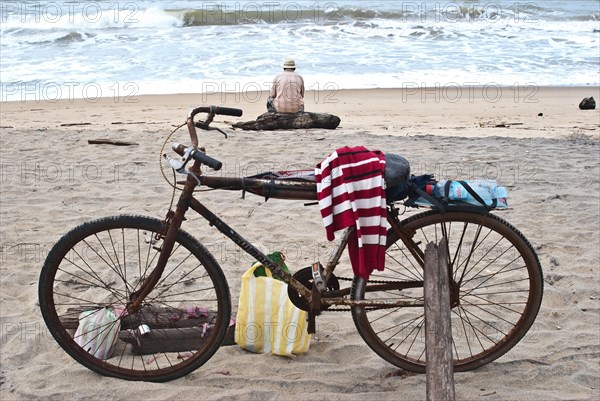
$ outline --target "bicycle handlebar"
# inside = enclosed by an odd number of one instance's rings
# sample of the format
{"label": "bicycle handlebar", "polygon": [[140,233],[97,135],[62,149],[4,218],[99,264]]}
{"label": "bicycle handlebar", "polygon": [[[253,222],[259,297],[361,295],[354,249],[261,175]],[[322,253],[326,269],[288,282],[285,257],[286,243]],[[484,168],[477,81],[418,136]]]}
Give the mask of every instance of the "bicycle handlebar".
{"label": "bicycle handlebar", "polygon": [[216,171],[220,170],[222,166],[222,162],[219,161],[207,155],[203,152],[197,150],[193,150],[191,154],[192,158],[211,168]]}
{"label": "bicycle handlebar", "polygon": [[211,168],[216,171],[220,170],[222,166],[222,162],[219,161],[205,154],[203,151],[191,148],[188,148],[184,145],[177,143],[173,143],[172,148],[175,152],[183,156],[189,151],[190,157]]}
{"label": "bicycle handlebar", "polygon": [[197,114],[202,113],[207,113],[211,116],[218,115],[226,115],[239,117],[243,115],[243,110],[235,108],[226,107],[218,106],[203,106],[192,109],[187,117],[193,119]]}
{"label": "bicycle handlebar", "polygon": [[223,107],[219,106],[215,108],[215,114],[220,115],[224,115],[240,117],[243,115],[243,110],[235,108]]}
{"label": "bicycle handlebar", "polygon": [[[197,127],[207,130],[209,125],[212,121],[214,116],[219,114],[221,115],[238,116],[236,117],[242,116],[243,112],[241,109],[216,106],[203,106],[192,109],[189,113],[186,122],[194,150],[198,148],[198,140],[196,130]],[[205,121],[201,123],[194,123],[194,117],[200,113],[207,113],[208,115]]]}

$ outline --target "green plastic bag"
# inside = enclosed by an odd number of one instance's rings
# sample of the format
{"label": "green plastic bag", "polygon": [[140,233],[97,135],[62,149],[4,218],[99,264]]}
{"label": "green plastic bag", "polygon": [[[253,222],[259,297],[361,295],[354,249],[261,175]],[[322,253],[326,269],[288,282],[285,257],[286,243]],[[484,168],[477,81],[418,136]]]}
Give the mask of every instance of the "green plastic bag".
{"label": "green plastic bag", "polygon": [[[289,273],[289,269],[284,262],[285,261],[285,257],[280,251],[276,251],[267,255],[268,258],[283,269],[285,272]],[[254,277],[266,277],[267,275],[265,270],[266,268],[262,265],[254,270]],[[278,280],[283,281],[283,280],[275,275],[272,277]]]}

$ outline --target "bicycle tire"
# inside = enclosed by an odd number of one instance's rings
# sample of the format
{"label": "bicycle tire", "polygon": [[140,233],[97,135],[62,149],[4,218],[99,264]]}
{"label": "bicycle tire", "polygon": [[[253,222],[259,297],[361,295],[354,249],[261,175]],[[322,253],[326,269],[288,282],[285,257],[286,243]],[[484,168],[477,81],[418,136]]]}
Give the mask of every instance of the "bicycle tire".
{"label": "bicycle tire", "polygon": [[[160,382],[169,381],[188,374],[209,360],[223,342],[229,326],[231,310],[229,288],[220,266],[208,250],[182,229],[177,233],[174,248],[159,282],[142,303],[142,308],[134,315],[123,314],[122,310],[132,291],[136,290],[157,261],[166,226],[161,220],[142,216],[122,215],[90,221],[76,227],[62,237],[49,252],[40,275],[39,298],[41,313],[50,332],[61,347],[80,364],[102,375],[128,380]],[[82,328],[77,336],[80,344],[85,341],[108,342],[108,333],[119,333],[111,352],[105,359],[92,350],[93,345],[79,344],[75,339],[76,327],[83,327],[83,314],[98,312],[108,307],[117,319],[106,324],[106,329],[84,332]],[[147,334],[137,331],[143,324],[151,331]]]}
{"label": "bicycle tire", "polygon": [[[541,304],[543,289],[542,269],[536,253],[523,234],[504,220],[494,215],[459,212],[448,212],[441,214],[435,211],[428,211],[408,218],[400,223],[403,231],[409,234],[423,252],[428,242],[433,241],[437,244],[441,240],[442,227],[447,233],[450,265],[453,273],[450,281],[458,285],[458,305],[452,305],[451,322],[453,336],[452,349],[455,371],[466,371],[478,368],[502,356],[520,341],[533,324]],[[352,307],[353,320],[362,338],[382,358],[400,368],[415,372],[424,373],[426,369],[424,307],[370,309],[363,307]],[[390,229],[388,233],[385,271],[373,271],[369,281],[384,280],[423,281],[422,267],[409,252],[394,230]],[[423,304],[423,287],[393,291],[366,292],[368,281],[355,276],[352,289],[352,299],[399,299],[416,301]]]}

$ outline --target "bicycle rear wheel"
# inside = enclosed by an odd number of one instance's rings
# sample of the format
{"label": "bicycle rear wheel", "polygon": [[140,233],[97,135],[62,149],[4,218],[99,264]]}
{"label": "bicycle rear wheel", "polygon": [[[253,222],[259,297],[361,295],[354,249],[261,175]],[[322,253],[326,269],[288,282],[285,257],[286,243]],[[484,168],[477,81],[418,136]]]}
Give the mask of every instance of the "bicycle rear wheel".
{"label": "bicycle rear wheel", "polygon": [[[141,309],[132,316],[123,311],[132,292],[136,291],[155,266],[164,238],[165,224],[158,219],[126,215],[100,219],[82,224],[63,236],[51,250],[42,269],[39,284],[39,297],[41,312],[48,328],[60,346],[72,357],[86,367],[103,375],[129,380],[168,381],[189,373],[203,364],[215,353],[223,341],[229,326],[231,309],[229,289],[221,268],[209,252],[189,234],[180,230],[176,237],[176,243],[159,282],[144,300]],[[86,320],[102,314],[111,316],[93,324]]]}
{"label": "bicycle rear wheel", "polygon": [[[534,250],[524,236],[507,222],[492,214],[481,215],[473,213],[427,211],[400,222],[401,230],[413,239],[423,253],[428,242],[439,243],[444,233],[448,240],[448,263],[451,268],[451,320],[453,339],[452,349],[455,371],[468,371],[488,363],[503,355],[519,342],[534,322],[542,300],[543,284],[541,266]],[[369,346],[385,360],[403,369],[418,372],[426,372],[424,307],[385,308],[353,307],[352,314],[358,331]],[[374,271],[368,282],[361,278],[354,278],[352,294],[354,299],[415,301],[423,304],[423,272],[421,264],[416,260],[394,230],[390,228],[388,235],[385,271]],[[377,281],[412,281],[415,287],[392,291],[368,291],[368,284]]]}

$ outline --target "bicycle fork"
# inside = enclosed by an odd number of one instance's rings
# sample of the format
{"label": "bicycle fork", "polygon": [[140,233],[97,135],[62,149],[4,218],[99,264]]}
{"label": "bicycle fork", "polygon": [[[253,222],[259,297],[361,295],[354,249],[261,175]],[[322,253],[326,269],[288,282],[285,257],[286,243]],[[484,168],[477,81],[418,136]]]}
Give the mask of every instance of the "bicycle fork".
{"label": "bicycle fork", "polygon": [[[151,274],[147,276],[138,290],[131,293],[130,298],[126,307],[129,314],[135,314],[141,307],[142,303],[158,282],[165,268],[174,246],[177,234],[182,224],[195,188],[198,184],[196,180],[189,176],[180,196],[174,214],[170,210],[166,220],[167,227],[157,263]],[[199,172],[199,166],[194,165],[190,170],[194,169]]]}

